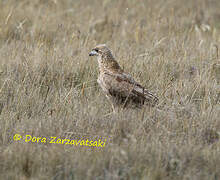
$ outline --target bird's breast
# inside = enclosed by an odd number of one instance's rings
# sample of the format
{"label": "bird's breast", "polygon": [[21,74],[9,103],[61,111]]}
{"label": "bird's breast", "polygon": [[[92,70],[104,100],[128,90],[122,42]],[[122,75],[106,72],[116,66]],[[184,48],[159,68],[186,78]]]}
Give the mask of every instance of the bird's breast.
{"label": "bird's breast", "polygon": [[102,89],[104,92],[104,93],[108,93],[108,85],[106,84],[106,80],[104,76],[102,75],[104,74],[100,74],[97,80],[97,81],[99,85]]}
{"label": "bird's breast", "polygon": [[97,80],[98,84],[101,86],[102,81],[100,75],[99,76]]}

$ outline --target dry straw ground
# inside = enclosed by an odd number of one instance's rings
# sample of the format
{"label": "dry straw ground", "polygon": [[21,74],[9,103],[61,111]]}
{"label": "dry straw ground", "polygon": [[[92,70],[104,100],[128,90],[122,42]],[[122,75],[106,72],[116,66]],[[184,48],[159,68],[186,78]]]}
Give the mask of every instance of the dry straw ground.
{"label": "dry straw ground", "polygon": [[[220,57],[218,47],[220,48],[220,0],[157,0],[153,1],[147,0],[140,1],[128,0],[79,0],[0,0],[0,135],[0,179],[141,179],[220,179]],[[113,50],[114,54],[122,67],[150,90],[159,96],[160,100],[158,107],[139,110],[129,110],[116,114],[110,114],[111,107],[96,82],[98,71],[96,59],[88,57],[89,50],[99,43],[105,43]],[[82,132],[91,138],[110,136],[105,148],[100,149],[70,146],[55,144],[43,144],[19,142],[15,142],[11,139],[15,133],[49,137],[50,136],[64,137],[75,132],[79,138]]]}

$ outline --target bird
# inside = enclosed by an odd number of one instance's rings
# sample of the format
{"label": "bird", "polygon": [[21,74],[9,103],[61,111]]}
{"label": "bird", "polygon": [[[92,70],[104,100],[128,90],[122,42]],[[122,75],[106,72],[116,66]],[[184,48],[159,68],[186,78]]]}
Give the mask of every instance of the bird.
{"label": "bird", "polygon": [[120,66],[113,55],[111,50],[107,46],[106,44],[99,44],[93,48],[89,54],[89,56],[97,56],[99,71],[99,75],[97,81],[104,93],[107,98],[110,102],[112,106],[113,112],[121,108],[123,109],[128,108],[141,108],[145,105],[151,106],[155,106],[159,101],[158,97],[150,92],[144,87],[134,80],[132,76],[124,71]]}

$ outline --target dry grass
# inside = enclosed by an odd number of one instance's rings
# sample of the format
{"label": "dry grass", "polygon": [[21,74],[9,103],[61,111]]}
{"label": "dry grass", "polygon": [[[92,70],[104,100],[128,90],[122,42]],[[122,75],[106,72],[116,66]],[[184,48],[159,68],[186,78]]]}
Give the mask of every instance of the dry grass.
{"label": "dry grass", "polygon": [[[121,1],[115,0],[86,0],[82,1],[62,0],[19,0],[0,0],[0,139],[0,179],[123,179],[211,179],[215,180],[220,179],[220,119],[220,51],[215,47],[220,47],[220,1],[216,0],[171,0],[167,1],[159,0],[142,2],[130,0]],[[101,91],[96,82],[98,72],[96,60],[88,57],[89,49],[100,43],[106,43],[112,49],[120,64],[140,82],[160,97],[160,103],[157,108],[138,110],[129,110],[113,115],[105,116],[111,111],[111,107],[103,96]],[[100,137],[109,137],[105,148],[101,149],[48,144],[16,142],[12,140],[14,133],[26,135],[51,137],[49,136],[65,137],[68,132],[75,133],[79,136],[86,133],[89,138]],[[203,28],[208,24],[208,29]]]}

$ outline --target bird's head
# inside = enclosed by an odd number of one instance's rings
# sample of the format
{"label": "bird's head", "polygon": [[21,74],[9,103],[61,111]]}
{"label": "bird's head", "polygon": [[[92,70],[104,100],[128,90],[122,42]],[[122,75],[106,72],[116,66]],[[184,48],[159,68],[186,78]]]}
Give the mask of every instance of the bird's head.
{"label": "bird's head", "polygon": [[89,56],[96,56],[100,57],[104,59],[112,59],[113,57],[111,52],[109,48],[104,44],[99,44],[101,45],[98,45],[94,48],[92,50],[89,54]]}
{"label": "bird's head", "polygon": [[104,69],[102,68],[107,69],[105,68],[109,69],[113,69],[118,71],[122,71],[122,70],[117,62],[114,58],[110,49],[104,44],[99,44],[101,45],[98,45],[94,48],[92,50],[89,54],[89,56],[97,56],[98,58],[98,60],[99,68]]}

